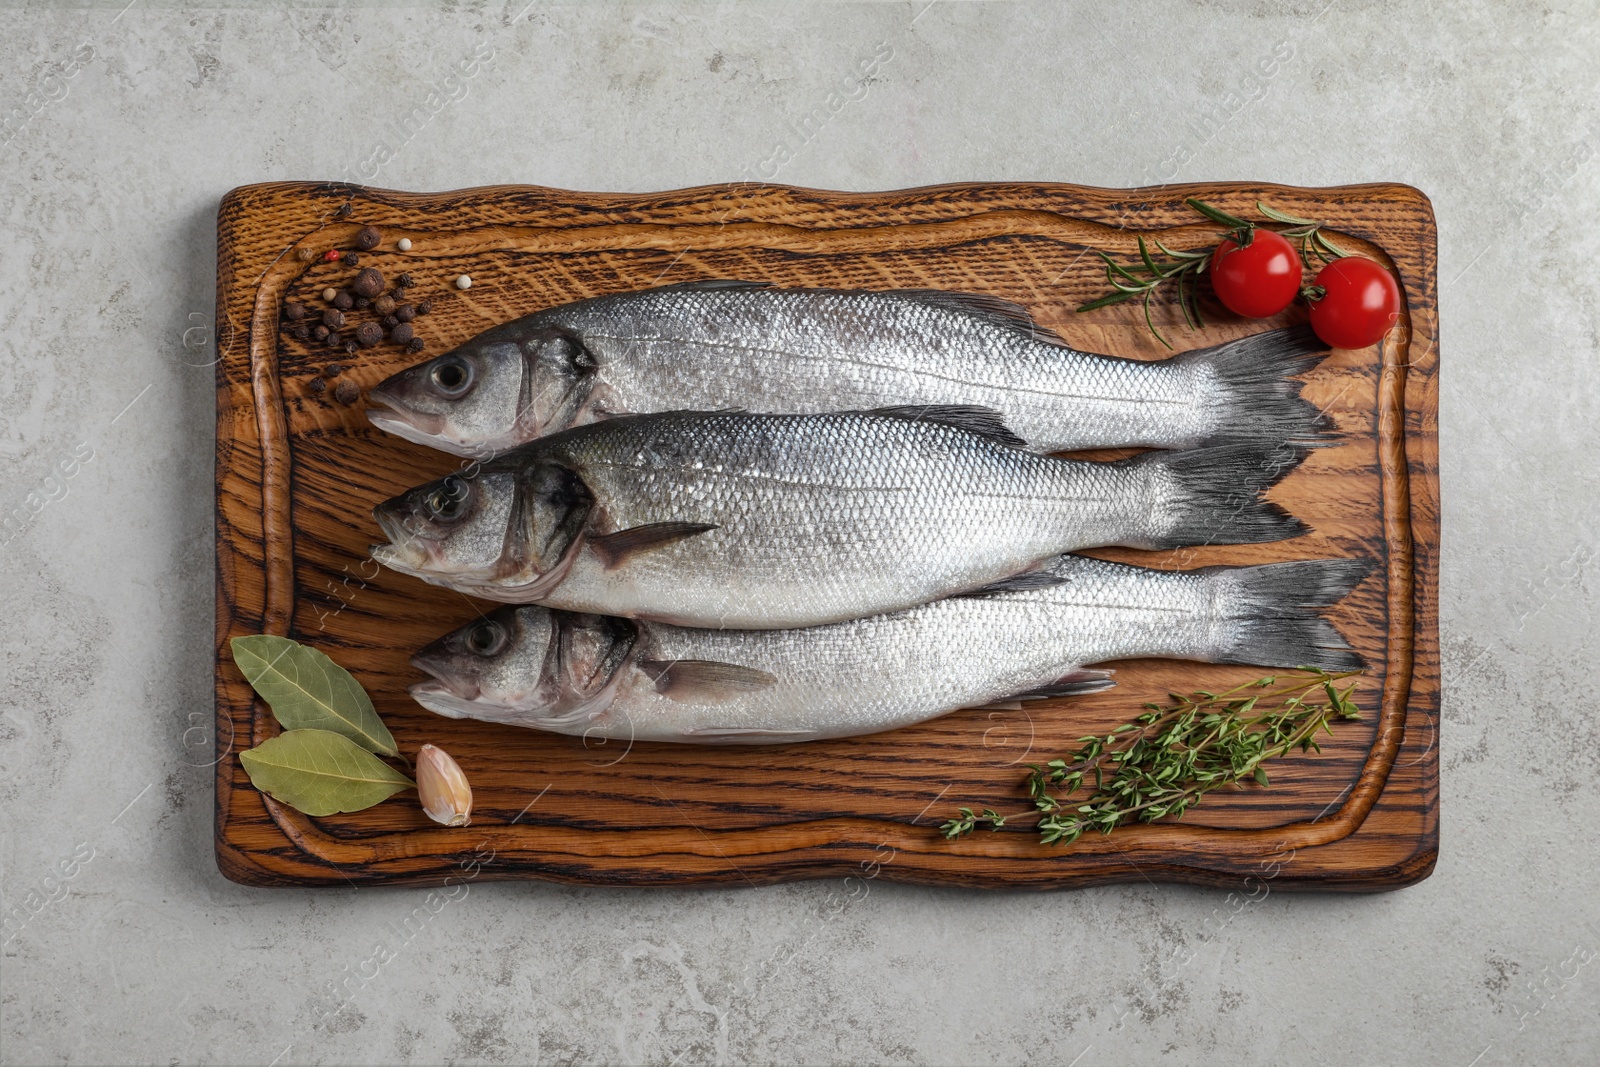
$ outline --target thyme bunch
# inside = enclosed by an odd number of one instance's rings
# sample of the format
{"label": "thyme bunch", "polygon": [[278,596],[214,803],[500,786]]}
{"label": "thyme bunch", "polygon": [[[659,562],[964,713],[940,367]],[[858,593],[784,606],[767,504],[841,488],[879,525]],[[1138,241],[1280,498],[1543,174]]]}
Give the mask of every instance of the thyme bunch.
{"label": "thyme bunch", "polygon": [[[1270,782],[1262,763],[1295,750],[1320,752],[1317,735],[1332,732],[1332,722],[1362,717],[1351,698],[1357,682],[1340,690],[1336,683],[1361,672],[1329,673],[1316,669],[1281,686],[1273,675],[1217,693],[1169,694],[1168,704],[1145,704],[1145,713],[1102,736],[1079,737],[1080,748],[1061,759],[1030,766],[1025,788],[1034,810],[1003,815],[989,807],[978,813],[965,807],[939,827],[946,838],[958,839],[981,827],[997,832],[1011,819],[1039,815],[1036,827],[1042,844],[1071,844],[1091,828],[1106,834],[1127,823],[1179,818],[1213,789],[1252,782],[1266,788]],[[1070,800],[1087,786],[1089,795],[1077,804]]]}

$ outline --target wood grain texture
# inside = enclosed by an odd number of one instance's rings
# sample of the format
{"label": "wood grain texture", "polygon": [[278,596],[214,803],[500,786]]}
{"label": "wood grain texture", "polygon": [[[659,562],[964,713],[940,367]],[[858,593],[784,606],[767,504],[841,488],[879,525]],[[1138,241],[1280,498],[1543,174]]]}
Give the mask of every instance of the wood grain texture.
{"label": "wood grain texture", "polygon": [[[440,884],[492,848],[476,878],[537,878],[589,884],[761,884],[796,878],[848,877],[985,887],[1047,888],[1143,880],[1233,885],[1253,876],[1278,889],[1390,889],[1430,873],[1438,844],[1438,553],[1436,240],[1431,206],[1419,191],[1394,184],[1315,189],[1223,183],[1122,191],[1039,184],[971,184],[861,195],[740,184],[647,195],[603,195],[514,186],[417,195],[333,184],[278,183],[234,189],[219,209],[217,416],[216,852],[226,876],[251,885]],[[1315,529],[1290,543],[1095,554],[1161,568],[1361,555],[1381,564],[1330,616],[1371,665],[1357,698],[1367,718],[1340,727],[1321,755],[1277,760],[1272,787],[1214,794],[1179,823],[1130,827],[1062,849],[1041,847],[1027,826],[947,843],[934,829],[958,804],[1020,810],[1023,763],[1062,755],[1079,735],[1111,727],[1170,690],[1233,685],[1261,671],[1150,660],[1118,662],[1116,689],[1012,712],[969,710],[887,734],[772,748],[602,743],[432,715],[408,699],[409,653],[480,611],[469,599],[378,568],[366,555],[378,534],[369,509],[395,492],[447,472],[460,461],[384,434],[312,381],[331,363],[363,390],[415,359],[388,343],[350,357],[283,332],[281,306],[350,280],[352,268],[299,254],[349,247],[361,225],[378,226],[385,240],[360,265],[410,274],[436,310],[415,322],[431,356],[518,314],[587,296],[693,279],[737,278],[791,285],[939,288],[991,293],[1022,304],[1079,349],[1155,359],[1166,355],[1129,306],[1076,316],[1071,309],[1105,288],[1095,249],[1128,256],[1142,232],[1186,248],[1203,245],[1215,230],[1182,204],[1189,195],[1247,214],[1257,200],[1328,223],[1333,233],[1395,270],[1408,302],[1404,320],[1380,349],[1337,352],[1307,376],[1306,394],[1333,416],[1347,440],[1316,452],[1271,495]],[[236,755],[278,729],[228,657],[228,638],[261,631],[312,643],[355,672],[406,753],[430,741],[455,755],[473,781],[477,805],[471,828],[435,827],[407,793],[361,813],[314,819],[280,806],[251,788]],[[1271,322],[1243,322],[1212,306],[1206,329],[1192,332],[1164,305],[1158,323],[1180,348],[1197,347],[1304,319],[1298,306]]]}

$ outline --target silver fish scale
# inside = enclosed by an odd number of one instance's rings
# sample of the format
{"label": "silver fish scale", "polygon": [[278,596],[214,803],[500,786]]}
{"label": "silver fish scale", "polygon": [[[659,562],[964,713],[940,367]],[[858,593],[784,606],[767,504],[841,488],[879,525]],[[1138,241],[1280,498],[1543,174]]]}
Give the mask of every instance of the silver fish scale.
{"label": "silver fish scale", "polygon": [[604,533],[660,523],[706,523],[719,528],[639,554],[611,569],[587,552],[544,604],[573,610],[736,627],[779,627],[855,618],[987,584],[1064,551],[1095,545],[1140,541],[1163,520],[1148,468],[1073,462],[1037,455],[943,423],[860,413],[802,417],[680,413],[603,423],[529,446],[528,456],[553,455],[573,468],[593,493]]}
{"label": "silver fish scale", "polygon": [[1069,581],[1051,588],[976,598],[950,598],[898,613],[808,629],[779,631],[710,631],[655,624],[644,625],[639,654],[659,661],[704,660],[730,663],[769,672],[776,684],[726,700],[669,699],[643,671],[626,678],[609,710],[582,728],[597,735],[665,740],[717,739],[705,731],[754,731],[792,740],[871,733],[921,721],[960,707],[979,706],[1048,684],[1082,665],[1135,656],[1209,657],[1225,646],[1230,578],[1224,573],[1158,572],[1070,556],[1048,567]]}
{"label": "silver fish scale", "polygon": [[902,404],[978,404],[1003,412],[1013,431],[1046,451],[1126,445],[1184,446],[1218,431],[1227,408],[1215,378],[1205,366],[1180,361],[1140,362],[1082,353],[991,316],[891,293],[749,288],[716,289],[670,288],[608,297],[555,309],[540,316],[575,330],[600,365],[599,376],[621,411],[648,412],[686,408],[741,408],[756,411],[828,411]]}

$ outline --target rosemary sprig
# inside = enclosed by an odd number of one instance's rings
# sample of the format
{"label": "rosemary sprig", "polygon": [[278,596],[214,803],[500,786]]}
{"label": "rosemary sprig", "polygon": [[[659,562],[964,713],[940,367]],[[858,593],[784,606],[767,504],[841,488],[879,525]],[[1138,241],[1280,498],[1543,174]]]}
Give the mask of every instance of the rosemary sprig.
{"label": "rosemary sprig", "polygon": [[[1151,301],[1158,288],[1167,281],[1175,281],[1176,299],[1187,326],[1196,330],[1202,326],[1199,303],[1199,278],[1210,266],[1217,247],[1204,250],[1172,250],[1153,237],[1154,243],[1171,261],[1154,259],[1141,235],[1138,239],[1139,260],[1129,265],[1119,264],[1103,251],[1095,250],[1105,264],[1107,280],[1114,291],[1078,307],[1076,312],[1082,313],[1140,298],[1147,328],[1169,351],[1173,347],[1153,324]],[[1297,243],[1307,276],[1314,276],[1323,264],[1351,254],[1335,245],[1324,235],[1322,223],[1285,214],[1258,201],[1257,208],[1269,220],[1291,227],[1278,232]],[[1228,230],[1227,236],[1241,249],[1251,244],[1258,226],[1195,198],[1187,198],[1185,204]],[[1311,300],[1320,299],[1324,291],[1309,282],[1302,286],[1302,295]]]}
{"label": "rosemary sprig", "polygon": [[1323,232],[1323,224],[1312,220],[1296,217],[1272,208],[1263,202],[1257,201],[1257,209],[1269,219],[1294,227],[1280,231],[1285,238],[1297,241],[1303,265],[1308,274],[1314,274],[1322,265],[1353,254],[1330,242]]}
{"label": "rosemary sprig", "polygon": [[[1252,781],[1265,788],[1270,783],[1262,763],[1295,750],[1320,752],[1318,733],[1332,733],[1331,722],[1362,717],[1351,698],[1357,682],[1340,691],[1336,683],[1361,672],[1312,672],[1280,687],[1274,675],[1218,693],[1169,694],[1169,704],[1145,704],[1145,713],[1104,735],[1079,737],[1080,747],[1066,758],[1031,766],[1024,786],[1035,808],[1030,812],[1003,814],[986,807],[980,815],[965,807],[939,827],[947,839],[961,838],[982,825],[992,831],[1001,829],[1009,819],[1039,814],[1036,826],[1042,844],[1070,844],[1091,828],[1107,834],[1122,824],[1180,817],[1215,788]],[[1090,782],[1088,798],[1073,806],[1067,801]],[[1326,702],[1307,700],[1311,692],[1320,691]],[[1245,696],[1247,690],[1272,690]]]}
{"label": "rosemary sprig", "polygon": [[[1150,253],[1144,238],[1138,237],[1139,261],[1126,266],[1119,264],[1103,251],[1095,250],[1106,266],[1107,281],[1115,291],[1076,308],[1080,314],[1140,297],[1146,323],[1152,334],[1170,351],[1173,347],[1154,325],[1150,309],[1152,296],[1164,282],[1175,280],[1177,301],[1188,327],[1198,329],[1204,325],[1200,314],[1198,278],[1210,265],[1215,248],[1202,251],[1172,250],[1158,239],[1153,239],[1155,244],[1170,260],[1156,260]],[[1253,238],[1255,224],[1238,218],[1191,197],[1186,203],[1207,217],[1229,228],[1231,237],[1239,247],[1248,246]]]}

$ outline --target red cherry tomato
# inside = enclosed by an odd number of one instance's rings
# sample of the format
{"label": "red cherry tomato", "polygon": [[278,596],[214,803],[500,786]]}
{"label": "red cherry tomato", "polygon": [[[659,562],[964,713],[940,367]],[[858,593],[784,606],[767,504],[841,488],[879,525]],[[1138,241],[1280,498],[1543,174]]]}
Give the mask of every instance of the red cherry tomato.
{"label": "red cherry tomato", "polygon": [[1321,269],[1314,284],[1324,290],[1325,295],[1311,302],[1310,323],[1317,336],[1330,346],[1347,349],[1361,349],[1376,344],[1398,320],[1400,308],[1400,291],[1392,275],[1375,261],[1360,256],[1347,256],[1335,260]]}
{"label": "red cherry tomato", "polygon": [[1298,252],[1289,241],[1274,231],[1257,228],[1250,243],[1242,248],[1231,238],[1224,239],[1213,254],[1210,267],[1213,289],[1223,305],[1238,315],[1255,318],[1269,317],[1283,311],[1298,295],[1302,278],[1302,265]]}

